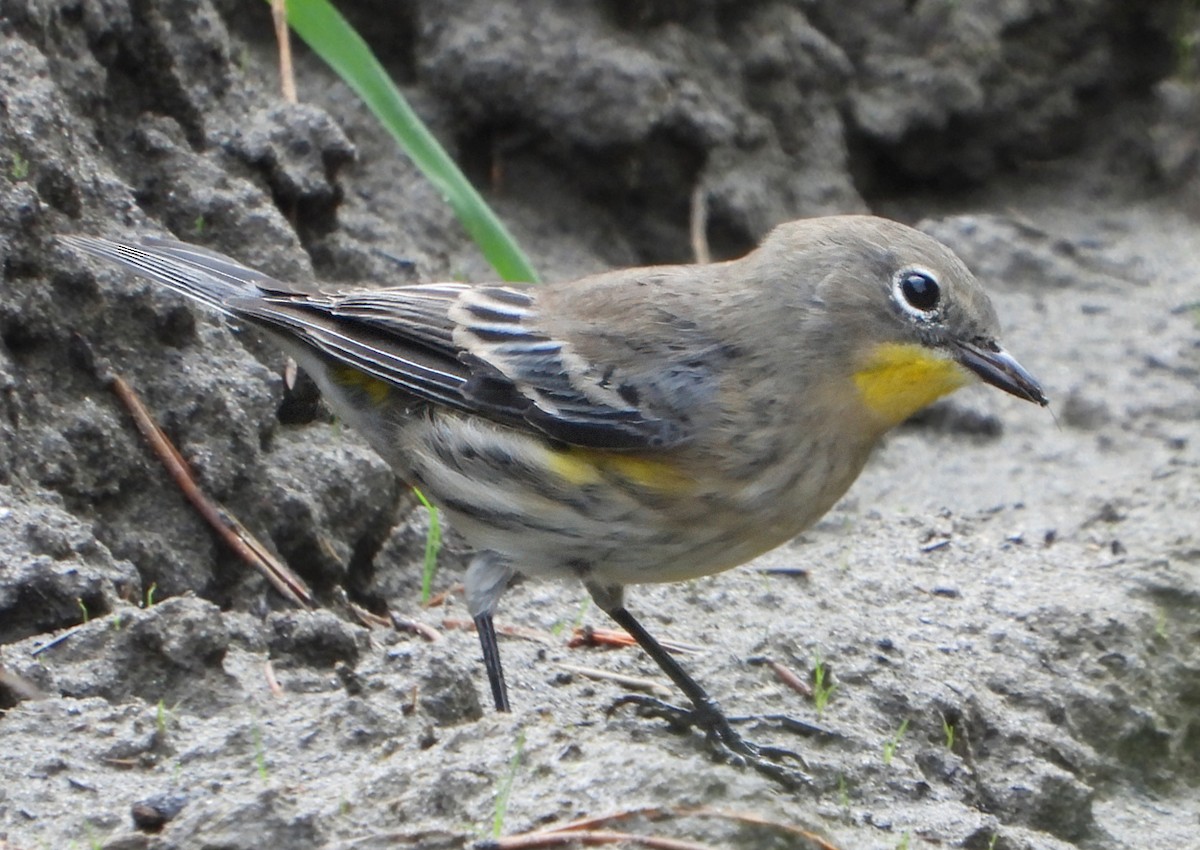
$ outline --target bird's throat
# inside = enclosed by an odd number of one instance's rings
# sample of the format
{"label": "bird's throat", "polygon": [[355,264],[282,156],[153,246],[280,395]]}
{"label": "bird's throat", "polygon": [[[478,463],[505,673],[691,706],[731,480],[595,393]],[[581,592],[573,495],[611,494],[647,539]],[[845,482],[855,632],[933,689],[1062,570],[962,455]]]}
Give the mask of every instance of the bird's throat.
{"label": "bird's throat", "polygon": [[939,398],[971,382],[972,375],[951,358],[916,344],[883,343],[873,348],[853,377],[862,402],[886,429],[898,424]]}

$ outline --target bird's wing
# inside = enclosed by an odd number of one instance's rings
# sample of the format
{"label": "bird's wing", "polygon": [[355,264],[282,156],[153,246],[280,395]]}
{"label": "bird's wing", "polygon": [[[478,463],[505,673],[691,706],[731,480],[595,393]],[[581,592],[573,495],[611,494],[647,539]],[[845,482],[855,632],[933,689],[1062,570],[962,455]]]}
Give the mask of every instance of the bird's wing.
{"label": "bird's wing", "polygon": [[284,330],[327,355],[421,399],[538,432],[568,444],[597,448],[628,449],[673,446],[683,441],[684,435],[674,422],[637,404],[638,396],[623,393],[603,377],[604,369],[575,355],[567,341],[553,337],[542,328],[537,309],[537,290],[503,286],[471,286],[460,284],[425,284],[374,290],[355,290],[318,297],[274,295],[232,301],[236,314]]}
{"label": "bird's wing", "polygon": [[154,238],[131,245],[75,235],[64,240],[92,254],[117,263],[228,314],[272,330],[278,338],[303,345],[426,402],[480,415],[512,426],[532,430],[568,444],[595,448],[628,449],[677,446],[690,436],[667,405],[654,403],[657,393],[643,394],[613,379],[613,368],[581,358],[567,342],[545,331],[537,306],[538,288],[436,284],[322,292],[301,291],[217,253],[183,243]]}

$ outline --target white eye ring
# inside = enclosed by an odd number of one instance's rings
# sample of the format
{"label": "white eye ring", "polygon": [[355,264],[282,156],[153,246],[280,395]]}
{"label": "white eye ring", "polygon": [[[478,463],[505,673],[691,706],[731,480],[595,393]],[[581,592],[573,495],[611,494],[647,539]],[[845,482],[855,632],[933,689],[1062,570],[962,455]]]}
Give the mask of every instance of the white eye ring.
{"label": "white eye ring", "polygon": [[892,290],[893,300],[910,316],[922,322],[934,321],[940,318],[940,307],[943,295],[942,288],[938,282],[936,275],[924,268],[913,267],[900,270],[894,275]]}

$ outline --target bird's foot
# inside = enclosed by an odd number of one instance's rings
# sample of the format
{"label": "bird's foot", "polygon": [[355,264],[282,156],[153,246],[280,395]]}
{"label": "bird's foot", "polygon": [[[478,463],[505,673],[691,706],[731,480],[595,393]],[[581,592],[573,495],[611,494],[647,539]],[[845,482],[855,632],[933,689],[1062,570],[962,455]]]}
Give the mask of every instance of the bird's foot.
{"label": "bird's foot", "polygon": [[[730,718],[726,717],[715,702],[710,700],[690,708],[680,707],[653,697],[629,694],[616,700],[610,708],[609,713],[624,705],[634,705],[640,715],[664,720],[673,728],[681,731],[695,728],[703,731],[712,753],[721,761],[738,766],[748,766],[790,789],[809,784],[810,780],[806,774],[782,763],[792,759],[802,767],[806,766],[803,758],[797,752],[781,747],[760,745],[746,739],[732,727]],[[735,718],[739,721],[755,718]]]}

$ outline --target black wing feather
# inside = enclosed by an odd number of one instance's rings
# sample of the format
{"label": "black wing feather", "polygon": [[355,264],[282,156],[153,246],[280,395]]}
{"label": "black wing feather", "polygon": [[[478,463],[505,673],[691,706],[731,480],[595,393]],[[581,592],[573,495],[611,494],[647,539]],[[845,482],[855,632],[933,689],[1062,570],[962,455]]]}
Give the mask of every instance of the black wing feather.
{"label": "black wing feather", "polygon": [[596,365],[582,363],[566,342],[554,339],[539,329],[535,290],[501,286],[472,286],[452,283],[324,292],[288,285],[208,249],[156,237],[131,245],[92,237],[70,236],[63,240],[91,254],[122,265],[169,288],[312,349],[397,388],[415,398],[540,433],[564,443],[597,448],[632,449],[673,445],[686,438],[676,423],[647,412],[595,379]]}

